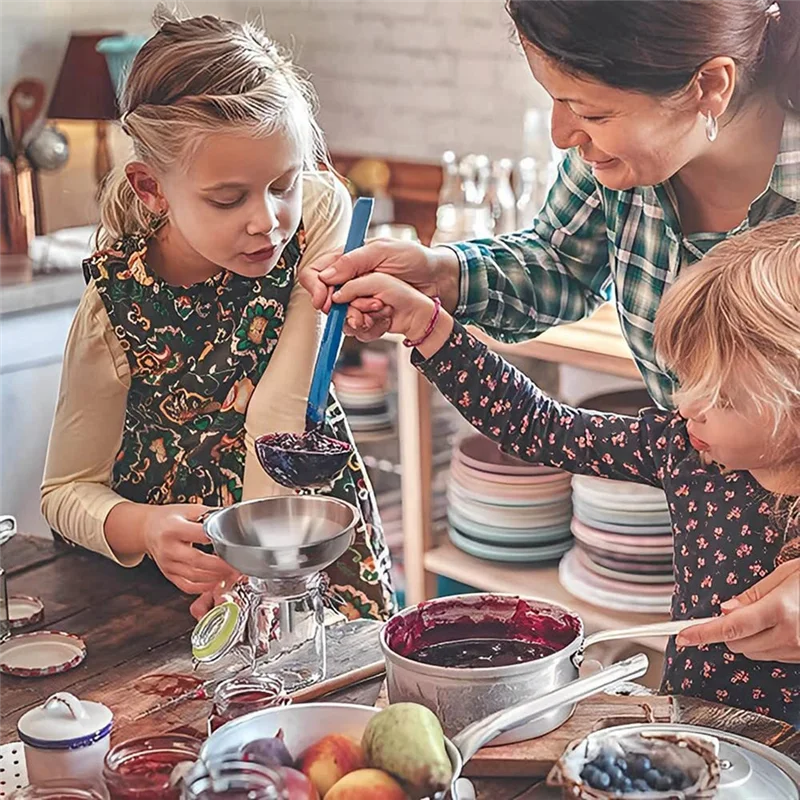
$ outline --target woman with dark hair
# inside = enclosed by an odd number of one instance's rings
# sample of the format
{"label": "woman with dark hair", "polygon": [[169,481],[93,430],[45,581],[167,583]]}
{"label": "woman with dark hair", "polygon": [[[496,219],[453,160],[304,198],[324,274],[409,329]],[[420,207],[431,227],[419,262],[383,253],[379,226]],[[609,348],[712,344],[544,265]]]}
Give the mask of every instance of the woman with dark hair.
{"label": "woman with dark hair", "polygon": [[[663,407],[672,408],[675,382],[654,356],[653,325],[662,295],[682,270],[694,264],[717,243],[766,221],[800,213],[800,0],[506,0],[533,76],[553,98],[552,139],[566,154],[545,203],[529,229],[499,237],[430,248],[411,243],[379,240],[349,254],[331,253],[308,265],[301,278],[318,308],[327,308],[332,287],[373,269],[395,275],[440,301],[461,323],[478,325],[496,339],[515,342],[536,336],[551,326],[580,320],[602,304],[613,284],[622,329],[652,398]],[[800,661],[796,569],[780,583],[772,575],[736,597],[740,606],[720,620],[693,629],[690,645],[721,641],[754,659],[765,658],[764,640],[777,638],[792,643],[786,661]],[[389,328],[392,309],[366,297],[350,305],[348,331],[362,339],[375,339]]]}

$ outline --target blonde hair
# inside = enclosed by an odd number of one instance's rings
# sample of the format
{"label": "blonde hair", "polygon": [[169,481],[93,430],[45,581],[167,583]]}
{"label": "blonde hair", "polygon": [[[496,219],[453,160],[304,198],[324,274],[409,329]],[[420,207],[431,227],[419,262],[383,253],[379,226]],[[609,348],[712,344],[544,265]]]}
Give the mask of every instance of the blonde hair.
{"label": "blonde hair", "polygon": [[[301,142],[305,169],[316,169],[320,163],[329,164],[323,135],[315,119],[316,97],[312,86],[290,59],[257,25],[226,20],[209,15],[180,20],[160,4],[152,17],[158,31],[139,51],[130,69],[120,103],[122,129],[131,137],[136,158],[160,171],[188,163],[205,134],[219,133],[221,122],[260,138],[280,131],[296,137]],[[125,174],[124,164],[108,175],[100,199],[101,223],[97,233],[97,248],[109,247],[125,234],[144,234],[158,223],[158,219],[135,194]]]}
{"label": "blonde hair", "polygon": [[748,401],[771,418],[776,436],[782,423],[790,418],[800,419],[800,216],[796,215],[766,223],[717,245],[698,265],[682,275],[660,304],[655,323],[655,348],[662,365],[677,375],[680,385],[677,399],[710,407],[725,402],[729,392],[746,389]]}

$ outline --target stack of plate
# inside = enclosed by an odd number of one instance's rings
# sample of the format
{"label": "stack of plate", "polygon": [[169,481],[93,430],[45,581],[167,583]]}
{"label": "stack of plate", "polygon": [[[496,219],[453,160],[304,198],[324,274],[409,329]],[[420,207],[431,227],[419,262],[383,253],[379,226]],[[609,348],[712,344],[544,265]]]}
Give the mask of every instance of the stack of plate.
{"label": "stack of plate", "polygon": [[573,543],[570,532],[571,502],[570,476],[556,469],[525,463],[502,453],[496,445],[483,436],[473,435],[461,441],[453,452],[448,493],[449,538],[457,548],[477,557],[506,562],[543,562],[559,559]]}
{"label": "stack of plate", "polygon": [[612,481],[586,476],[574,476],[573,481],[573,498],[574,514],[572,529],[576,542],[575,546],[562,560],[560,567],[560,582],[571,593],[597,605],[621,611],[660,613],[669,611],[673,587],[671,523],[665,494],[662,490],[633,483]]}
{"label": "stack of plate", "polygon": [[376,369],[373,365],[347,366],[337,368],[332,379],[337,397],[348,419],[352,431],[377,431],[392,427],[392,419],[389,406],[388,377],[388,370]]}

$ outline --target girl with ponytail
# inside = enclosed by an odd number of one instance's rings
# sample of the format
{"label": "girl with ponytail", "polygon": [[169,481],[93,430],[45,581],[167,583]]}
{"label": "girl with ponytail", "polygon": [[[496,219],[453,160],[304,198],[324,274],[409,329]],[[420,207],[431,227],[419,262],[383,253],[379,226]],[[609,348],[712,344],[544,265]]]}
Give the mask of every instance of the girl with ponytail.
{"label": "girl with ponytail", "polygon": [[[135,57],[121,101],[121,125],[133,143],[134,158],[111,174],[103,188],[96,254],[84,263],[87,286],[69,336],[42,491],[42,510],[53,530],[70,542],[95,550],[125,566],[135,566],[148,554],[179,589],[202,596],[192,609],[198,615],[209,607],[214,593],[237,576],[217,557],[192,546],[207,542],[198,519],[207,509],[248,499],[290,493],[263,473],[254,452],[254,439],[271,431],[302,431],[318,338],[318,315],[297,279],[307,259],[344,244],[350,220],[350,196],[331,171],[318,171],[327,158],[323,137],[314,118],[314,90],[282,51],[257,27],[207,16],[180,20],[160,10],[156,14],[157,32]],[[327,572],[329,604],[348,617],[386,618],[394,608],[388,556],[370,483],[357,453],[328,492],[359,507],[362,519],[350,551]],[[331,396],[325,422],[329,436],[352,440],[342,409]]]}

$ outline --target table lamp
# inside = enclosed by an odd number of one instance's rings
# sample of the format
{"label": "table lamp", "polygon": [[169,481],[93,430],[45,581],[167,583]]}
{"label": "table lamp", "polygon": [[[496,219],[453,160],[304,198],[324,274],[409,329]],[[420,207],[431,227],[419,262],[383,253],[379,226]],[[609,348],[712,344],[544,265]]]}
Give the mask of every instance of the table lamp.
{"label": "table lamp", "polygon": [[108,121],[118,119],[118,110],[115,90],[105,56],[96,50],[97,44],[107,37],[120,35],[120,31],[119,32],[85,33],[71,35],[47,112],[47,118],[73,120],[96,120],[96,145],[94,166],[95,178],[99,185],[111,168],[111,158],[108,143]]}

